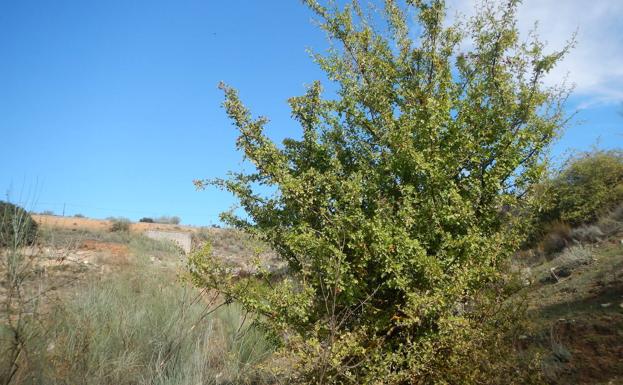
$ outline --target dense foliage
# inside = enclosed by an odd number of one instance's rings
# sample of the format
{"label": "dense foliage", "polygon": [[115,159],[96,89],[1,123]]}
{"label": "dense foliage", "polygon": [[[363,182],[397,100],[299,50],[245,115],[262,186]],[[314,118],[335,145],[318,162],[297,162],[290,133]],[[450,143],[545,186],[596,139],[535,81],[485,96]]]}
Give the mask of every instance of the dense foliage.
{"label": "dense foliage", "polygon": [[566,222],[572,225],[594,221],[601,215],[623,203],[623,152],[619,150],[595,150],[597,151],[579,153],[569,159],[562,169],[543,186],[543,199],[545,203],[540,216],[541,222],[549,222],[557,220]]}
{"label": "dense foliage", "polygon": [[[236,145],[256,168],[252,173],[232,173],[230,178],[196,182],[199,187],[207,183],[225,188],[236,196],[247,215],[223,214],[223,219],[269,243],[288,264],[291,277],[270,285],[270,291],[236,279],[207,252],[191,256],[191,272],[196,285],[218,289],[229,299],[262,316],[257,319],[281,339],[293,372],[291,380],[311,383],[440,384],[529,383],[528,372],[519,372],[510,342],[517,315],[504,304],[507,293],[500,268],[521,241],[521,216],[513,215],[511,209],[527,202],[529,189],[543,175],[545,151],[564,121],[562,106],[567,91],[543,86],[542,78],[570,47],[547,55],[538,41],[521,42],[514,22],[518,1],[510,0],[502,7],[485,2],[476,18],[447,27],[443,0],[386,1],[382,13],[388,26],[380,25],[378,12],[369,17],[356,1],[343,7],[306,0],[334,44],[327,54],[313,56],[337,87],[334,98],[325,99],[319,81],[312,84],[305,95],[289,99],[293,117],[302,126],[302,136],[277,145],[263,133],[267,118],[253,118],[232,87],[221,85],[226,95],[225,108],[240,134]],[[411,15],[417,15],[418,26],[410,29]]]}
{"label": "dense foliage", "polygon": [[20,207],[9,202],[0,201],[0,247],[15,247],[29,245],[35,241],[37,233],[37,225],[27,211]]}

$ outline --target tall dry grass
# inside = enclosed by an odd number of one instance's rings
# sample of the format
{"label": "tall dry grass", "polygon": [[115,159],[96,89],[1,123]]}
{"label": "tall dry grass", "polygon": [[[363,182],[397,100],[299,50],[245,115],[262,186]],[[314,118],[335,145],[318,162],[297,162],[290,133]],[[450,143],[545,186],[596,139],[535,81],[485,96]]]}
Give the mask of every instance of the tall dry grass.
{"label": "tall dry grass", "polygon": [[19,384],[197,384],[234,384],[257,383],[263,381],[253,367],[271,354],[273,345],[253,326],[237,306],[231,305],[212,310],[205,296],[198,295],[197,291],[178,282],[171,282],[152,269],[141,272],[130,272],[89,284],[84,290],[53,305],[42,322],[29,324],[28,333],[33,336],[25,348],[28,353],[20,361],[20,371],[12,383]]}

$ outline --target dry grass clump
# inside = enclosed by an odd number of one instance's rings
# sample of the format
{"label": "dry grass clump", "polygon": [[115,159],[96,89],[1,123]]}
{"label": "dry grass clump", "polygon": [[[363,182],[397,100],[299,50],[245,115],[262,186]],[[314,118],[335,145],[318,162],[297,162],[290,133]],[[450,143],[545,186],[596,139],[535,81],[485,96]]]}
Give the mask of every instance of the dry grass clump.
{"label": "dry grass clump", "polygon": [[571,254],[579,249],[574,246],[599,243],[615,237],[623,231],[623,203],[597,219],[595,222],[581,225],[572,229],[568,223],[557,221],[549,224],[539,242],[532,247],[523,249],[517,252],[515,256],[515,262],[525,266],[532,266],[544,263],[558,257],[560,253],[566,253],[569,249]]}
{"label": "dry grass clump", "polygon": [[134,271],[90,284],[74,296],[55,304],[42,322],[29,325],[28,331],[35,338],[30,338],[25,350],[30,353],[20,358],[19,373],[14,379],[14,384],[198,384],[247,383],[258,380],[253,366],[271,354],[272,346],[260,331],[254,328],[240,308],[232,305],[214,310],[197,291],[182,284],[168,281],[154,270],[141,272]]}
{"label": "dry grass clump", "polygon": [[607,236],[611,236],[623,231],[623,204],[621,204],[605,215],[598,220],[597,225],[603,232]]}
{"label": "dry grass clump", "polygon": [[120,217],[118,218],[111,218],[109,219],[111,223],[110,230],[112,232],[129,232],[131,222],[129,219]]}
{"label": "dry grass clump", "polygon": [[581,243],[596,243],[602,240],[605,235],[599,226],[595,225],[585,225],[571,230],[570,237],[574,240]]}
{"label": "dry grass clump", "polygon": [[558,265],[562,268],[573,270],[580,266],[589,264],[594,260],[594,255],[593,248],[589,246],[581,245],[575,245],[567,249],[551,262]]}
{"label": "dry grass clump", "polygon": [[591,264],[594,260],[594,251],[592,246],[577,244],[566,249],[549,262],[538,269],[540,271],[538,279],[542,283],[548,283],[557,282],[562,278],[570,276],[574,271],[583,266]]}

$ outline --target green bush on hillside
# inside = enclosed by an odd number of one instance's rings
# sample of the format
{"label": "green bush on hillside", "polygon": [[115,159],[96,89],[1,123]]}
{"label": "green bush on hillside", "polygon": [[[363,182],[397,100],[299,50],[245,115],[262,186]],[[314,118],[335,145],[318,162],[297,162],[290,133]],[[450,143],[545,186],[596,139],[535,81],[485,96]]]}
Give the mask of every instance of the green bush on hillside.
{"label": "green bush on hillside", "polygon": [[573,225],[595,222],[599,216],[608,212],[623,202],[623,150],[597,150],[590,152],[583,152],[572,157],[561,171],[547,183],[545,190],[546,194],[546,207],[541,216],[542,220],[547,222],[557,220],[563,221]]}
{"label": "green bush on hillside", "polygon": [[0,201],[0,247],[14,247],[33,244],[37,234],[37,225],[27,211],[20,207],[9,202]]}

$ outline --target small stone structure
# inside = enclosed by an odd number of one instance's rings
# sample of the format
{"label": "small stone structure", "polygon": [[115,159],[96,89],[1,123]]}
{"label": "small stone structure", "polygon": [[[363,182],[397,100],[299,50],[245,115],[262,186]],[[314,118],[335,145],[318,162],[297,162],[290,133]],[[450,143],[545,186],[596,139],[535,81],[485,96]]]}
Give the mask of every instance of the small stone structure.
{"label": "small stone structure", "polygon": [[173,242],[181,248],[187,254],[191,251],[192,245],[192,238],[191,233],[183,232],[166,231],[156,230],[147,230],[144,234],[148,237],[153,239]]}

